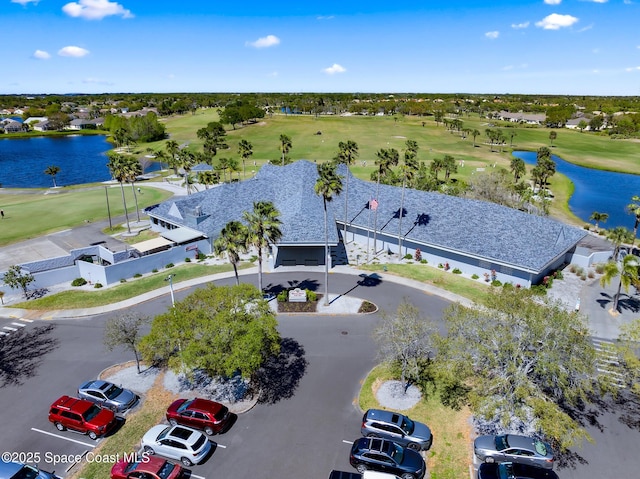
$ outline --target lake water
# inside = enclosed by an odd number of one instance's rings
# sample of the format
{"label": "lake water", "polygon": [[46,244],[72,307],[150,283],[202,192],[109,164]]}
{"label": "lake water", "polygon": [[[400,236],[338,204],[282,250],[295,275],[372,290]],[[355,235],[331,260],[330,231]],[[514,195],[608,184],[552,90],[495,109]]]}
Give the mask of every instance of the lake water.
{"label": "lake water", "polygon": [[[21,139],[0,139],[0,186],[8,188],[21,188],[52,187],[53,183],[51,176],[44,173],[46,168],[54,165],[61,169],[56,176],[56,185],[63,186],[106,181],[111,179],[111,175],[106,165],[108,161],[106,154],[112,147],[103,135],[75,135],[62,137],[36,137]],[[145,172],[156,170],[160,168],[160,164],[152,163],[146,168]]]}
{"label": "lake water", "polygon": [[[575,190],[569,201],[569,206],[572,212],[587,223],[592,223],[589,219],[593,212],[607,213],[609,217],[605,223],[601,223],[600,226],[608,229],[618,226],[622,226],[632,230],[636,219],[625,210],[634,195],[640,195],[640,175],[635,175],[598,170],[581,167],[568,162],[555,155],[551,155],[556,164],[556,170],[569,178],[575,184]],[[529,164],[536,164],[536,152],[513,151],[513,155],[522,159]]]}

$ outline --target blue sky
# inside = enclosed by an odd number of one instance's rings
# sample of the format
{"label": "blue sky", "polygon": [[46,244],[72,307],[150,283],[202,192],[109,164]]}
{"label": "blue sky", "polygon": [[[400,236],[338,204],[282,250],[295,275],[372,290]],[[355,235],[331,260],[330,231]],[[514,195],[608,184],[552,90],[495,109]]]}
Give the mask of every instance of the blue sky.
{"label": "blue sky", "polygon": [[0,93],[207,92],[352,92],[509,93],[594,95],[640,95],[640,0],[384,0],[301,1],[139,0],[0,0],[0,30],[3,34],[2,67],[0,74]]}

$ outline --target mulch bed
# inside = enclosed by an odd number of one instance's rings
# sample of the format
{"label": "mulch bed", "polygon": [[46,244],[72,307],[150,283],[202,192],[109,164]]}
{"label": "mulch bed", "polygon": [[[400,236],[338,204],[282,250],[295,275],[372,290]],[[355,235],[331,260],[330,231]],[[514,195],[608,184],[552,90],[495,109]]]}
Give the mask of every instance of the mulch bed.
{"label": "mulch bed", "polygon": [[295,302],[278,302],[278,313],[313,313],[317,312],[317,306],[318,302],[322,299],[323,295],[317,294],[317,301]]}

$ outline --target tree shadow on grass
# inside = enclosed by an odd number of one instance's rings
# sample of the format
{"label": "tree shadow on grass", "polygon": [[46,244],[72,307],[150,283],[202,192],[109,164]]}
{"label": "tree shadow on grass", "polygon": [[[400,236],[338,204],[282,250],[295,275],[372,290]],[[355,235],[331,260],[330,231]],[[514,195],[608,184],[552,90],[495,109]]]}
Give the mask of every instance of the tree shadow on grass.
{"label": "tree shadow on grass", "polygon": [[55,326],[50,324],[46,326],[38,326],[34,328],[24,328],[12,333],[0,340],[0,387],[22,385],[25,380],[36,375],[38,367],[44,359],[45,355],[58,346],[58,340],[50,336]]}
{"label": "tree shadow on grass", "polygon": [[257,374],[257,383],[261,392],[259,402],[263,404],[274,404],[281,400],[293,397],[301,379],[306,372],[308,362],[305,357],[305,352],[303,347],[295,340],[291,338],[283,338],[281,341],[281,347],[279,355],[268,359],[266,363]]}

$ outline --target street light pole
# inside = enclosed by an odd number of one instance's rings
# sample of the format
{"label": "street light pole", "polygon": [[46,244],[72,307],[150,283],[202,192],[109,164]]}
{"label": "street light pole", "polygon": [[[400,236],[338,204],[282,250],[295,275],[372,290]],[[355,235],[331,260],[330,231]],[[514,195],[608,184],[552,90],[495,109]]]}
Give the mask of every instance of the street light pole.
{"label": "street light pole", "polygon": [[169,281],[170,285],[170,290],[172,307],[175,306],[175,301],[173,285],[172,279],[175,275],[173,274],[169,274],[165,279],[165,281]]}
{"label": "street light pole", "polygon": [[107,206],[109,221],[109,225],[110,230],[113,230],[112,223],[110,208],[109,201],[108,190],[106,185],[105,187],[105,191]]}

